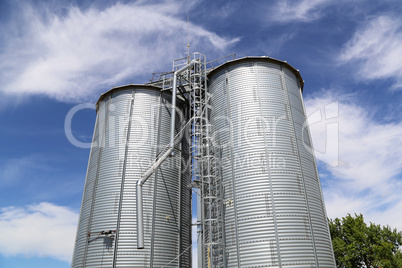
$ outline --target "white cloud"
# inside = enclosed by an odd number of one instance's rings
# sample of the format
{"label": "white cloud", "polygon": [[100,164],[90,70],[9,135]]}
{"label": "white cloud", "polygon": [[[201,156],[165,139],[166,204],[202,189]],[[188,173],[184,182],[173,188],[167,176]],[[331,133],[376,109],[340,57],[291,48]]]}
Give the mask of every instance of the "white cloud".
{"label": "white cloud", "polygon": [[307,0],[293,1],[286,0],[282,1],[278,1],[272,10],[270,19],[274,21],[281,22],[287,22],[296,21],[307,22],[315,20],[322,16],[321,8],[330,1],[328,0]]}
{"label": "white cloud", "polygon": [[342,51],[338,57],[342,63],[346,63],[350,62],[357,65],[358,75],[361,80],[370,79],[395,78],[394,89],[402,88],[402,18],[394,18],[387,16],[381,16],[366,22],[364,26],[357,30],[353,37],[346,43]]}
{"label": "white cloud", "polygon": [[[70,6],[64,16],[57,14],[49,9],[44,11],[28,5],[23,5],[21,9],[23,16],[17,17],[10,27],[14,30],[3,36],[4,49],[0,53],[0,75],[1,89],[4,93],[16,95],[43,94],[60,100],[75,101],[90,96],[100,90],[104,90],[121,84],[123,80],[132,79],[133,84],[147,81],[135,81],[134,77],[163,70],[172,58],[182,57],[186,49],[188,24],[182,13],[188,12],[184,2],[176,3],[168,2],[156,5],[148,5],[140,1],[132,4],[117,4],[101,10],[94,7],[84,10]],[[238,40],[225,38],[196,25],[190,24],[192,49],[201,47],[205,53],[209,51],[222,51]]]}
{"label": "white cloud", "polygon": [[310,126],[315,147],[319,151],[325,151],[326,137],[326,124],[339,122],[339,164],[335,167],[327,166],[321,171],[329,172],[333,175],[322,177],[325,199],[329,217],[342,217],[349,213],[362,213],[368,219],[378,224],[387,224],[402,229],[402,215],[399,210],[402,205],[402,150],[402,122],[384,123],[376,121],[366,108],[354,103],[354,96],[347,96],[335,95],[329,91],[323,91],[314,98],[306,99],[305,103],[308,115],[335,101],[339,101],[339,116]]}
{"label": "white cloud", "polygon": [[0,209],[0,228],[3,233],[0,243],[0,254],[7,256],[11,256],[22,255],[28,257],[34,256],[41,257],[50,257],[68,262],[70,262],[74,245],[76,231],[78,218],[78,214],[66,207],[59,206],[49,203],[44,202],[26,207],[6,207]]}

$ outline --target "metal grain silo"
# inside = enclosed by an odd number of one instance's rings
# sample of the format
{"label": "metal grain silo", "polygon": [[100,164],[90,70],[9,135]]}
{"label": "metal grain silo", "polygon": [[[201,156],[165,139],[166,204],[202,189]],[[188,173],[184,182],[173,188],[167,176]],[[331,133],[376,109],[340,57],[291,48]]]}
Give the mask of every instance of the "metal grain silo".
{"label": "metal grain silo", "polygon": [[[154,87],[145,85],[130,85],[116,88],[102,94],[97,104],[97,116],[85,185],[73,259],[71,267],[191,267],[191,251],[182,252],[191,245],[191,224],[190,190],[186,187],[190,181],[189,173],[186,166],[188,159],[187,144],[183,142],[176,143],[173,156],[168,158],[149,179],[143,187],[143,204],[145,249],[137,249],[136,216],[136,183],[144,171],[153,163],[165,146],[169,143],[171,94]],[[184,108],[176,113],[176,132],[182,127],[180,123],[185,121]]]}
{"label": "metal grain silo", "polygon": [[306,119],[302,97],[303,81],[298,71],[285,62],[263,57],[249,57],[225,63],[208,74],[211,112],[210,118],[215,146],[220,147],[221,163],[221,178],[223,191],[224,215],[223,235],[216,235],[225,238],[224,260],[227,267],[335,267],[335,263],[315,157],[311,152],[311,139],[309,130],[305,123]]}

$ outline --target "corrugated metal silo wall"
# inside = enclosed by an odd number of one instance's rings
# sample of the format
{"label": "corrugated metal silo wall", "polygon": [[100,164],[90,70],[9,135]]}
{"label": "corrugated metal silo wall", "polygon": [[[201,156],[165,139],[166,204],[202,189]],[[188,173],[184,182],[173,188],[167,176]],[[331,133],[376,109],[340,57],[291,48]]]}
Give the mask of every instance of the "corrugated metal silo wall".
{"label": "corrugated metal silo wall", "polygon": [[[109,91],[98,101],[97,117],[93,140],[94,144],[91,149],[75,246],[72,267],[163,267],[189,267],[191,263],[191,250],[176,258],[182,252],[191,244],[191,223],[190,190],[186,187],[190,181],[187,165],[188,157],[188,145],[184,143],[176,144],[174,157],[169,157],[145,184],[143,192],[145,249],[136,249],[136,182],[149,166],[163,147],[169,143],[170,123],[170,106],[171,96],[150,86],[126,86]],[[178,113],[176,132],[181,128],[181,124],[185,119],[183,113]],[[115,237],[99,235],[101,231],[117,230]]]}
{"label": "corrugated metal silo wall", "polygon": [[311,142],[308,128],[303,127],[306,119],[298,76],[287,64],[278,61],[261,58],[246,58],[222,65],[209,75],[209,91],[212,95],[211,100],[211,120],[214,130],[214,138],[222,147],[222,176],[225,205],[225,227],[227,267],[335,267],[335,264],[315,158],[303,143],[310,147]]}

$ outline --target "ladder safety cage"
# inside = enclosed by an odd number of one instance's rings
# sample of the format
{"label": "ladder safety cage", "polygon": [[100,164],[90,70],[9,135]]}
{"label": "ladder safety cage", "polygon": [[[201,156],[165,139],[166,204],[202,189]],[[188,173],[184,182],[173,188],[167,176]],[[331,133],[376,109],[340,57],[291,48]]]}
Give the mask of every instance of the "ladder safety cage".
{"label": "ladder safety cage", "polygon": [[[213,141],[212,128],[210,121],[211,110],[209,102],[211,96],[208,91],[207,80],[207,75],[212,69],[216,68],[215,64],[220,65],[222,60],[235,57],[235,54],[207,63],[206,56],[197,52],[191,55],[191,56],[173,61],[173,68],[171,72],[154,73],[148,84],[160,87],[164,90],[169,90],[176,91],[189,103],[190,119],[180,132],[181,136],[184,128],[190,125],[191,131],[189,143],[191,160],[190,167],[192,179],[192,185],[199,188],[201,213],[197,213],[202,218],[198,219],[201,236],[200,236],[202,247],[198,249],[202,262],[202,267],[226,267],[225,255],[223,209],[224,207],[222,185],[220,173],[220,147]],[[156,169],[151,167],[147,175]]]}

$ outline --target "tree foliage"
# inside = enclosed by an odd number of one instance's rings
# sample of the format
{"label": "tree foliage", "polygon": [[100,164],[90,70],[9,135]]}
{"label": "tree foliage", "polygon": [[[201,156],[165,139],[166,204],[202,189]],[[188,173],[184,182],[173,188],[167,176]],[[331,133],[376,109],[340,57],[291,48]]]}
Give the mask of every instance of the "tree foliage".
{"label": "tree foliage", "polygon": [[344,268],[372,267],[375,268],[402,268],[402,255],[400,247],[402,243],[402,232],[398,232],[397,229],[392,229],[388,226],[382,226],[371,223],[368,226],[364,221],[363,215],[355,215],[355,218],[349,214],[341,219],[329,220],[329,225],[337,267]]}

